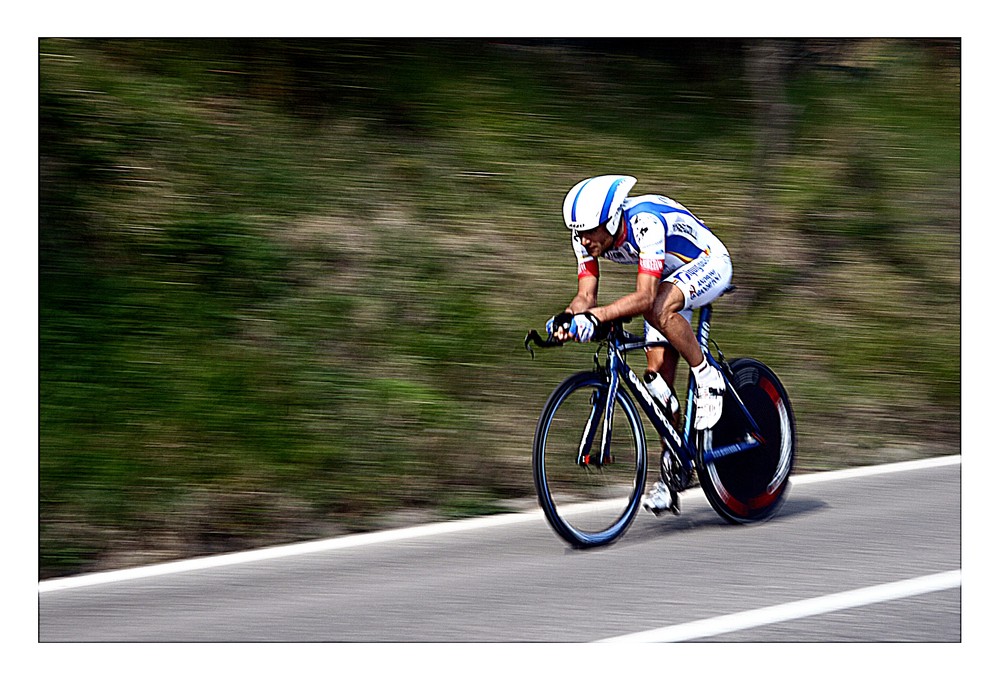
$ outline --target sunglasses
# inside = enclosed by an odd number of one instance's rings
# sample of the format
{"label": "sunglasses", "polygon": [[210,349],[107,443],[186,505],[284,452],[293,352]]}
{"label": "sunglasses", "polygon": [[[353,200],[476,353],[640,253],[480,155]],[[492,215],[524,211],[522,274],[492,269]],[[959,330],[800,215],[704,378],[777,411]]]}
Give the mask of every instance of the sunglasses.
{"label": "sunglasses", "polygon": [[[576,229],[573,230],[573,240],[579,243],[583,243],[583,238],[584,234],[589,234],[593,235],[596,231],[602,227],[607,226],[608,222],[602,222],[592,229],[588,229],[585,231],[580,231]],[[593,238],[589,239],[593,241]]]}
{"label": "sunglasses", "polygon": [[606,226],[611,221],[609,217],[609,219],[601,223],[596,227],[592,229],[582,231],[578,230],[572,230],[572,236],[573,240],[577,241],[582,243],[582,234],[593,234],[596,230]]}

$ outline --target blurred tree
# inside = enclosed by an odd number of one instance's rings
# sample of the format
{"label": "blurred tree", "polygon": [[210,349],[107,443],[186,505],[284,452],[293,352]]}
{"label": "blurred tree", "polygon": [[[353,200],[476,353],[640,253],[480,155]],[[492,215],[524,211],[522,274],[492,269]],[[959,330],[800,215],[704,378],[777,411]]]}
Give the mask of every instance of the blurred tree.
{"label": "blurred tree", "polygon": [[745,300],[753,301],[764,281],[766,241],[762,232],[776,223],[778,218],[773,196],[778,183],[778,170],[782,159],[789,151],[793,113],[786,96],[786,84],[792,60],[792,42],[785,40],[749,40],[745,47],[745,71],[753,102],[753,125],[754,147],[752,166],[752,190],[754,198],[750,206],[752,213],[746,216],[739,243],[743,255],[741,280],[747,284],[741,296]]}

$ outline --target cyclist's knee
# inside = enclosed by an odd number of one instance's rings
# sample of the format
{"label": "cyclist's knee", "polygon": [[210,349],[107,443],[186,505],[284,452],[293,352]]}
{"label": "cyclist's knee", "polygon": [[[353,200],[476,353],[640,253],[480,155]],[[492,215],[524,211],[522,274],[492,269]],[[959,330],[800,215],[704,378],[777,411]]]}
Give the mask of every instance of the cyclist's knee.
{"label": "cyclist's knee", "polygon": [[672,284],[662,286],[660,292],[655,299],[651,312],[654,324],[665,328],[683,309],[685,304],[684,295],[678,287]]}

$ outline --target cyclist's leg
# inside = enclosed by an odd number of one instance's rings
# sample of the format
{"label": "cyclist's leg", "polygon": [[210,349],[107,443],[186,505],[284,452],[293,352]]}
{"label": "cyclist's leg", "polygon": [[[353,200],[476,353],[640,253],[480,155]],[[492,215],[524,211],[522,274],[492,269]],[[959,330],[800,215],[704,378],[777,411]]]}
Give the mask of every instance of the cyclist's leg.
{"label": "cyclist's leg", "polygon": [[729,255],[724,249],[697,259],[667,275],[661,283],[651,312],[647,320],[668,339],[691,366],[697,366],[705,360],[691,326],[691,310],[710,304],[728,288],[732,278],[732,267]]}
{"label": "cyclist's leg", "polygon": [[[674,384],[679,353],[671,346],[665,347],[652,347],[646,349],[647,371],[658,372],[670,389],[673,396],[673,405],[678,406],[677,393]],[[647,341],[668,342],[666,338],[646,321],[645,326],[645,336]],[[671,414],[674,426],[679,428],[679,409],[675,409]],[[685,313],[690,321],[691,312],[689,311]]]}
{"label": "cyclist's leg", "polygon": [[717,249],[715,253],[705,255],[669,274],[661,285],[652,310],[653,321],[690,365],[697,385],[694,428],[700,430],[712,427],[720,416],[725,388],[723,376],[707,362],[689,321],[681,313],[710,303],[722,294],[731,283],[732,269],[730,259],[724,249]]}
{"label": "cyclist's leg", "polygon": [[[671,449],[666,440],[661,440],[661,450],[659,462],[659,476],[644,499],[644,507],[656,515],[668,510],[675,514],[679,513],[678,493],[684,486],[673,482],[670,472],[673,463],[670,458]],[[671,346],[650,348],[646,349],[648,370],[658,372],[667,383],[676,398],[674,384],[677,364],[679,355],[676,349]],[[645,336],[647,341],[670,342],[646,320],[645,327]],[[678,409],[671,414],[674,429],[680,429],[680,414]],[[687,319],[689,323],[692,315],[691,310],[681,312]]]}
{"label": "cyclist's leg", "polygon": [[[704,359],[690,323],[690,308],[688,304],[688,298],[682,288],[674,281],[667,279],[661,283],[647,322],[663,335],[670,343],[672,348],[682,356],[692,366],[698,366]],[[686,318],[684,312],[688,312]]]}
{"label": "cyclist's leg", "polygon": [[[677,350],[671,346],[669,347],[651,347],[646,350],[647,370],[658,372],[672,389],[674,387],[676,368],[679,357]],[[647,341],[669,341],[647,321],[645,325],[645,336]],[[684,314],[690,323],[691,317],[691,311],[687,310]]]}

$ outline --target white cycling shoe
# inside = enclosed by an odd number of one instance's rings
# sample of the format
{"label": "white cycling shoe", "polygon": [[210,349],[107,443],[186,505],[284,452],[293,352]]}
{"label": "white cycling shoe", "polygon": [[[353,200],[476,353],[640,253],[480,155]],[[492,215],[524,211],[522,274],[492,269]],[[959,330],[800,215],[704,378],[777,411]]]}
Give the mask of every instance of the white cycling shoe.
{"label": "white cycling shoe", "polygon": [[696,382],[695,405],[695,416],[694,429],[703,430],[713,427],[720,419],[723,406],[723,398],[726,389],[724,380],[719,370],[709,364],[706,360],[703,364],[693,370]]}
{"label": "white cycling shoe", "polygon": [[643,500],[643,508],[658,516],[661,512],[669,511],[675,514],[679,514],[678,499],[676,492],[669,489],[665,483],[661,480],[656,482]]}

